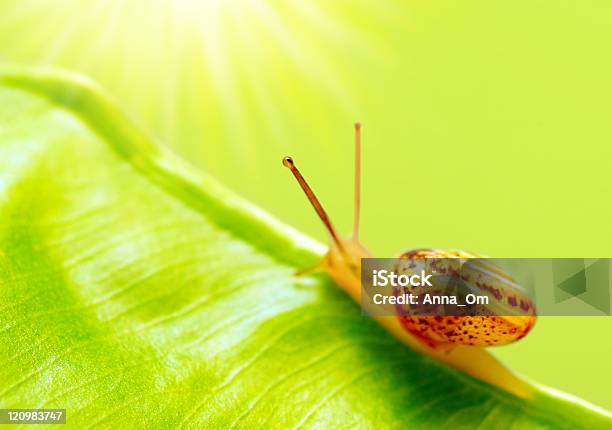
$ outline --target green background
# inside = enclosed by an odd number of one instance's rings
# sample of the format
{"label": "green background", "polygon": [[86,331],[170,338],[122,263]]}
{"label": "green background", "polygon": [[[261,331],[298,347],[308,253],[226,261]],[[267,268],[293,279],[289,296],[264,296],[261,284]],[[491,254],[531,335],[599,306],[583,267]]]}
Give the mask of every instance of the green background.
{"label": "green background", "polygon": [[[499,257],[612,257],[611,195],[612,113],[612,4],[605,1],[355,1],[143,0],[69,1],[1,0],[0,5],[0,61],[52,65],[79,71],[101,82],[140,123],[167,145],[247,198],[297,228],[325,241],[324,231],[279,159],[291,153],[341,230],[349,232],[352,215],[352,122],[357,119],[364,123],[363,241],[375,255],[389,257],[413,247],[458,248]],[[496,354],[521,374],[611,409],[611,319],[602,317],[540,317],[533,333],[519,343],[495,349]]]}

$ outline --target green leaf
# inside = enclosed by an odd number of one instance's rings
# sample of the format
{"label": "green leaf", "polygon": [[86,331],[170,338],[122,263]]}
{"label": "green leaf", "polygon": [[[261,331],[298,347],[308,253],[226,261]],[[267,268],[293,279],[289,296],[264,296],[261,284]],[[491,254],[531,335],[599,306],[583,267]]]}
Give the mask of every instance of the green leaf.
{"label": "green leaf", "polygon": [[322,247],[279,223],[189,167],[156,144],[91,83],[52,72],[9,71],[0,78],[0,408],[66,408],[69,428],[156,428],[390,428],[611,428],[610,414],[538,387],[534,399],[523,400],[441,365],[402,346],[369,318],[324,275],[295,279],[293,272],[318,260]]}

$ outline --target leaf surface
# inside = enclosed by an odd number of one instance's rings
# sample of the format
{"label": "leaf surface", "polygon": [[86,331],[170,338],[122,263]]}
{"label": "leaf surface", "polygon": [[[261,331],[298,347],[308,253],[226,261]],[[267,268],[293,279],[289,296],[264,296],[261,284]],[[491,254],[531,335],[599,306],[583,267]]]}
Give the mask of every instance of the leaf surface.
{"label": "leaf surface", "polygon": [[402,346],[369,318],[324,275],[295,279],[294,270],[314,264],[323,248],[233,195],[156,144],[114,105],[96,86],[75,77],[52,72],[10,71],[0,74],[0,365],[0,408],[66,408],[69,428],[127,428],[379,428],[611,428],[610,414],[537,387],[534,399],[521,399],[448,368]]}

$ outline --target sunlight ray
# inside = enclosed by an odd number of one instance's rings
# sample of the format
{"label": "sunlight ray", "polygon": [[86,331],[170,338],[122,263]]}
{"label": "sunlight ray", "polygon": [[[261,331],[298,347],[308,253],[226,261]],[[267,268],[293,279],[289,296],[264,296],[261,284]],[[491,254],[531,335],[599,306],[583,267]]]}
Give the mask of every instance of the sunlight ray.
{"label": "sunlight ray", "polygon": [[107,4],[107,8],[98,16],[102,30],[98,33],[96,38],[92,45],[90,45],[87,55],[80,56],[78,65],[88,71],[95,71],[100,72],[101,76],[110,77],[117,66],[109,62],[100,62],[99,58],[107,53],[107,50],[113,49],[114,36],[119,29],[117,16],[120,14],[121,2],[114,0],[106,0]]}
{"label": "sunlight ray", "polygon": [[32,18],[39,10],[35,4],[35,0],[23,0],[18,2],[13,2],[10,7],[3,6],[3,13],[2,20],[0,20],[0,26],[4,32],[5,29],[10,32],[12,28],[17,28],[24,23],[32,20]]}
{"label": "sunlight ray", "polygon": [[[265,128],[272,136],[272,141],[277,148],[286,148],[287,142],[278,126],[278,122],[277,109],[271,100],[276,99],[275,94],[270,94],[271,89],[267,82],[269,78],[263,75],[260,67],[247,67],[243,69],[244,80],[248,83],[247,88],[250,92],[254,102],[257,107],[257,111],[263,114]],[[242,14],[236,13],[232,13],[233,26],[236,30],[235,36],[243,48],[242,51],[246,63],[258,66],[264,55],[261,48],[261,44],[256,43],[248,27],[249,19]]]}
{"label": "sunlight ray", "polygon": [[[75,40],[79,40],[77,33],[83,30],[84,27],[91,28],[99,24],[98,20],[100,13],[108,3],[114,0],[102,0],[93,5],[89,4],[85,10],[79,14],[79,18],[71,20],[68,24],[64,26],[61,32],[56,34],[51,40],[41,57],[42,64],[52,64],[61,54],[66,48],[67,44],[71,43]],[[92,18],[95,18],[95,22],[92,22]],[[89,49],[84,52],[91,52]]]}
{"label": "sunlight ray", "polygon": [[[252,1],[251,3],[257,11],[257,15],[260,16],[266,27],[282,45],[284,54],[291,60],[298,69],[307,70],[311,80],[316,82],[325,88],[329,92],[331,97],[335,102],[339,103],[339,107],[348,112],[353,112],[351,92],[342,82],[342,78],[336,72],[333,66],[328,58],[322,56],[318,50],[314,49],[307,45],[299,46],[292,33],[283,27],[283,21],[276,10],[263,2]],[[314,63],[318,67],[311,67]]]}

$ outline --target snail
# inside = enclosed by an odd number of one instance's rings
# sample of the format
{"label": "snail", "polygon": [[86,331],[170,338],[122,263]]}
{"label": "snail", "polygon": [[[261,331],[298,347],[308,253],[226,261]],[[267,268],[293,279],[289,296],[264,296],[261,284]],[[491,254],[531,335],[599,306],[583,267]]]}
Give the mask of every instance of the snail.
{"label": "snail", "polygon": [[[486,351],[485,347],[508,344],[522,339],[534,325],[536,316],[534,304],[521,288],[506,274],[499,270],[492,270],[496,276],[483,277],[483,273],[492,273],[474,265],[470,271],[472,278],[466,282],[478,283],[479,288],[489,290],[494,302],[477,315],[444,315],[414,316],[407,314],[373,317],[385,328],[410,347],[471,375],[502,387],[522,397],[529,396],[530,387],[515,376]],[[320,202],[290,156],[285,156],[281,162],[292,173],[330,235],[331,243],[328,251],[317,266],[300,271],[298,276],[319,270],[324,271],[357,302],[361,303],[361,258],[373,258],[359,240],[359,229],[361,194],[361,123],[354,123],[355,164],[354,191],[354,215],[352,236],[346,239],[340,237]],[[396,269],[401,271],[406,265],[417,261],[443,259],[456,258],[468,260],[478,257],[463,251],[416,249],[402,253],[397,259]],[[523,306],[521,315],[499,313],[501,309],[508,309],[508,306]]]}

